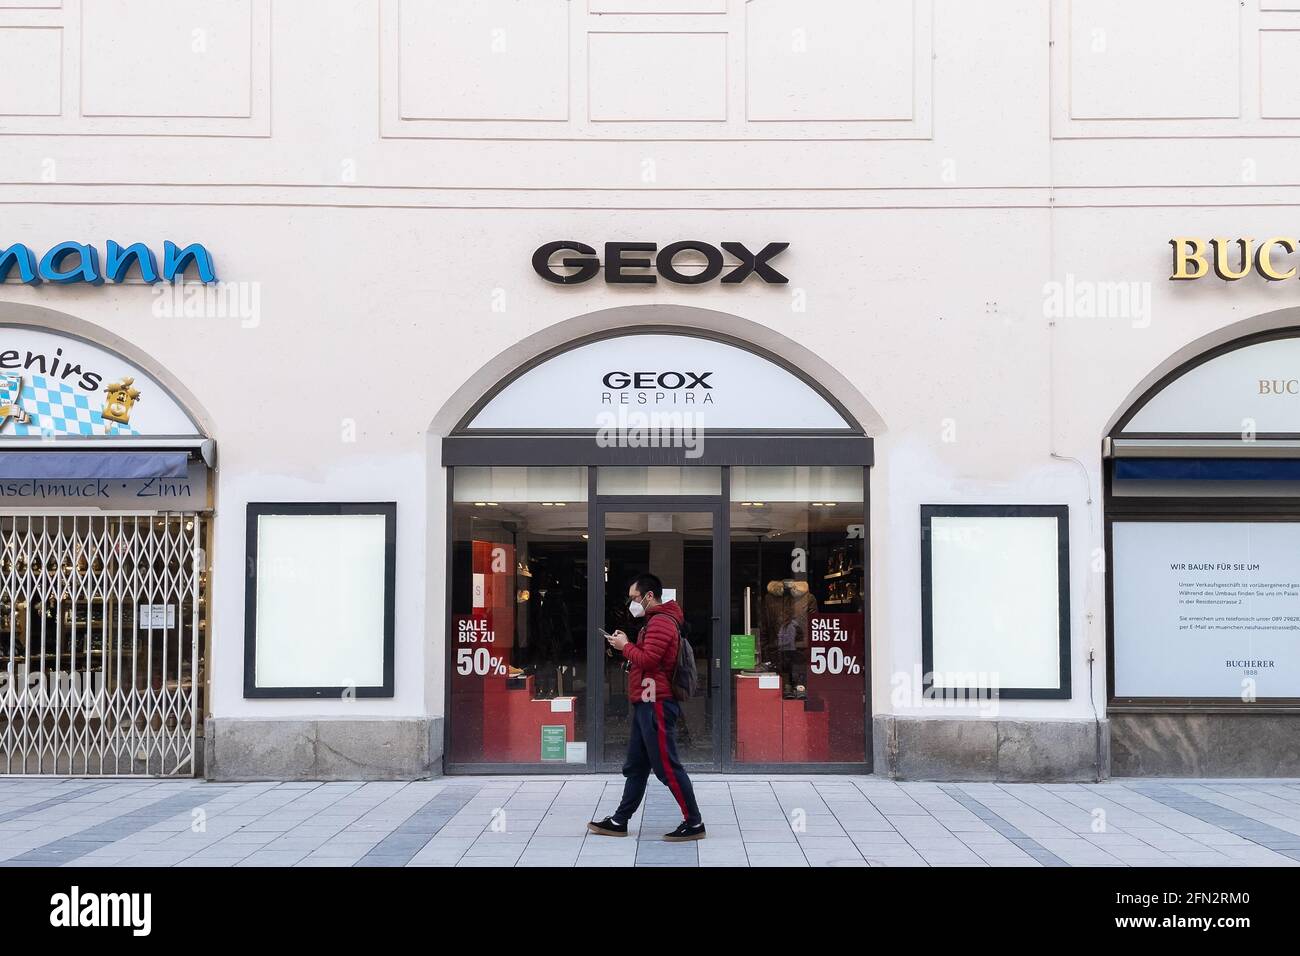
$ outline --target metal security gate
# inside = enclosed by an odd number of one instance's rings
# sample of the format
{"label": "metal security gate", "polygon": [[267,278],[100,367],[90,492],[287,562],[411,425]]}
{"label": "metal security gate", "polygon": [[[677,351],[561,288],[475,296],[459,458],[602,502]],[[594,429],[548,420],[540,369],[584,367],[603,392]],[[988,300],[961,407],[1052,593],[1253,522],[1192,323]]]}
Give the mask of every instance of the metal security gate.
{"label": "metal security gate", "polygon": [[0,774],[31,775],[193,776],[202,671],[203,594],[205,585],[201,516],[193,513],[84,513],[0,514]]}

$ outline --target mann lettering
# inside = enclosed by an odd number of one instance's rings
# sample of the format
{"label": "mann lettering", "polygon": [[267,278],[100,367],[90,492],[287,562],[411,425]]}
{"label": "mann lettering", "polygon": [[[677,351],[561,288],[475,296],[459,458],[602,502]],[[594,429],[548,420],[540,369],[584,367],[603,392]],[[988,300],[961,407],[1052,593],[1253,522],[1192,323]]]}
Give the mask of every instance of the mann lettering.
{"label": "mann lettering", "polygon": [[71,241],[59,242],[38,258],[28,246],[18,243],[0,249],[0,283],[6,282],[12,270],[17,269],[19,281],[30,286],[46,283],[57,285],[79,284],[100,285],[105,283],[122,284],[134,272],[144,284],[155,284],[160,281],[171,282],[184,277],[191,268],[203,284],[217,282],[212,255],[203,244],[193,243],[184,246],[165,240],[161,271],[153,251],[140,242],[125,247],[109,239],[102,265],[98,250],[92,245]]}

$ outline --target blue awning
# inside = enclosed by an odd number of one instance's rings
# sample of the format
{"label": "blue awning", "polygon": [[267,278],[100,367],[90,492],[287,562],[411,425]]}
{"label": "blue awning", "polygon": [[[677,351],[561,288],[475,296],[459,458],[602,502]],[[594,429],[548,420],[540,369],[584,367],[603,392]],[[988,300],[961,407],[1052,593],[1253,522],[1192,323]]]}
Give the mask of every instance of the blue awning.
{"label": "blue awning", "polygon": [[98,479],[185,478],[188,473],[188,453],[181,451],[0,451],[0,479]]}
{"label": "blue awning", "polygon": [[1234,459],[1230,458],[1120,458],[1115,460],[1114,474],[1115,480],[1157,480],[1240,481],[1300,481],[1300,459],[1268,458]]}

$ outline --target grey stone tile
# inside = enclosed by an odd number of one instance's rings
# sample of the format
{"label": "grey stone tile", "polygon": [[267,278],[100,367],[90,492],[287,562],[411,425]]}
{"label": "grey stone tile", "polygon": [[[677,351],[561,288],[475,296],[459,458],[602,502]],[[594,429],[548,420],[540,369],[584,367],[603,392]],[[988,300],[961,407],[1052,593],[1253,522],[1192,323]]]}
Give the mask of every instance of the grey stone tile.
{"label": "grey stone tile", "polygon": [[306,852],[288,851],[275,852],[257,851],[241,860],[235,865],[241,867],[264,866],[276,867],[283,866],[291,866],[295,864],[306,856]]}
{"label": "grey stone tile", "polygon": [[[350,866],[443,865],[540,866],[787,866],[822,865],[1099,866],[1300,866],[1300,787],[1285,782],[1149,781],[1072,785],[898,783],[862,777],[830,776],[811,779],[700,779],[696,784],[709,828],[708,840],[669,845],[658,838],[678,823],[678,810],[665,793],[652,789],[645,811],[633,819],[634,839],[612,840],[589,836],[584,824],[613,810],[622,786],[619,779],[521,780],[501,778],[362,784],[206,784],[194,781],[100,781],[60,792],[65,783],[0,790],[0,865]],[[506,807],[504,833],[489,828],[497,807]],[[1093,809],[1105,809],[1106,831],[1093,833]],[[192,831],[193,810],[206,812],[206,831]]]}

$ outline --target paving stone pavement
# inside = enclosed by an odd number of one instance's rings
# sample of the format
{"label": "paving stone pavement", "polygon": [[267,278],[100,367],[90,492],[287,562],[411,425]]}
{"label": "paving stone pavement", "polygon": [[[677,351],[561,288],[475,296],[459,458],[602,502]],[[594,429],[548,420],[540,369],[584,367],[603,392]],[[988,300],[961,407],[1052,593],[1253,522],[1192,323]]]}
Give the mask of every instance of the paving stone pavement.
{"label": "paving stone pavement", "polygon": [[210,783],[192,780],[97,780],[50,778],[0,778],[0,866],[910,866],[1300,866],[1300,780],[1123,780],[1097,784],[900,783],[864,775],[773,776],[692,775],[709,834],[704,841],[674,845],[660,840],[681,818],[667,790],[654,782],[625,839],[587,834],[585,823],[612,813],[621,795],[621,777],[461,777],[412,782],[352,782]]}

